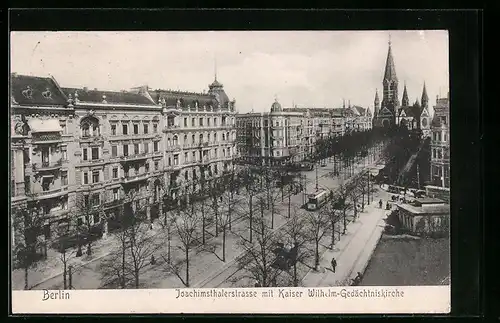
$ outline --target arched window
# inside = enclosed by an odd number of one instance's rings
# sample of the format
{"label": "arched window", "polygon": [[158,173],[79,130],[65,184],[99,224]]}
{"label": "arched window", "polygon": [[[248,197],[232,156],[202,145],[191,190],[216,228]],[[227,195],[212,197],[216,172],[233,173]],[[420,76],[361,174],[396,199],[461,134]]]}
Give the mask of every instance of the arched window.
{"label": "arched window", "polygon": [[173,145],[176,146],[178,145],[178,137],[179,136],[175,135],[173,137]]}
{"label": "arched window", "polygon": [[196,138],[194,133],[192,136],[192,143],[193,145],[196,141]]}
{"label": "arched window", "polygon": [[226,140],[228,140],[229,142],[230,138],[230,134],[228,131],[226,134]]}
{"label": "arched window", "polygon": [[184,138],[184,142],[183,140],[184,145],[188,143],[188,137],[185,133]]}
{"label": "arched window", "polygon": [[84,117],[80,123],[80,124],[82,131],[82,137],[89,137],[100,136],[99,121],[97,118],[89,116],[90,117]]}
{"label": "arched window", "polygon": [[223,132],[222,137],[222,141],[225,141],[225,135]]}
{"label": "arched window", "polygon": [[211,142],[211,135],[209,132],[207,136],[207,141],[210,142]]}
{"label": "arched window", "polygon": [[200,134],[199,137],[199,142],[202,143],[203,143],[203,134]]}

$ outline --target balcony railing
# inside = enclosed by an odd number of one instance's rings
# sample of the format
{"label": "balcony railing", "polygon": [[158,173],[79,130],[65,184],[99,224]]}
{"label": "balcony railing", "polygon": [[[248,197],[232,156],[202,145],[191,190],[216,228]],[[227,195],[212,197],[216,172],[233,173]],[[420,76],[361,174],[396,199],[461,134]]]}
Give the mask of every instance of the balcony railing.
{"label": "balcony railing", "polygon": [[133,161],[144,159],[147,159],[150,154],[148,153],[143,153],[139,154],[125,156],[121,156],[120,159],[120,160],[124,162]]}
{"label": "balcony railing", "polygon": [[143,174],[129,175],[125,175],[123,178],[124,183],[129,183],[138,181],[145,180],[150,177],[150,173],[141,173]]}
{"label": "balcony railing", "polygon": [[165,132],[174,131],[180,130],[180,126],[178,125],[172,124],[170,125],[166,125],[164,128],[164,130]]}
{"label": "balcony railing", "polygon": [[80,136],[80,141],[83,142],[99,142],[104,141],[104,137],[101,135],[84,135]]}
{"label": "balcony railing", "polygon": [[47,190],[42,191],[37,193],[35,193],[34,197],[37,199],[46,199],[60,196],[61,195],[67,194],[68,190],[68,186],[62,186],[64,187],[55,188]]}
{"label": "balcony railing", "polygon": [[177,144],[175,145],[173,145],[167,146],[165,150],[168,152],[172,152],[179,151],[181,150],[181,146]]}
{"label": "balcony railing", "polygon": [[41,171],[46,170],[57,169],[61,167],[62,165],[62,159],[60,159],[55,162],[46,162],[36,163],[32,164],[32,167],[33,171]]}
{"label": "balcony railing", "polygon": [[115,199],[107,201],[104,202],[104,207],[106,208],[110,208],[118,206],[123,204],[125,200],[122,198],[117,198],[119,199]]}
{"label": "balcony railing", "polygon": [[62,138],[60,134],[58,133],[48,133],[44,134],[34,135],[32,138],[32,143],[41,143],[58,142],[62,141]]}

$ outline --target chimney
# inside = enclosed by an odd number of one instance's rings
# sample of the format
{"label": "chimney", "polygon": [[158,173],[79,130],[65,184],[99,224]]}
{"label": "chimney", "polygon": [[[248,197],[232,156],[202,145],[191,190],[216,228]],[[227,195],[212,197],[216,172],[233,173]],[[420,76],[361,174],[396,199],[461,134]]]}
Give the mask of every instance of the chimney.
{"label": "chimney", "polygon": [[88,87],[83,87],[83,89],[86,93],[88,91]]}

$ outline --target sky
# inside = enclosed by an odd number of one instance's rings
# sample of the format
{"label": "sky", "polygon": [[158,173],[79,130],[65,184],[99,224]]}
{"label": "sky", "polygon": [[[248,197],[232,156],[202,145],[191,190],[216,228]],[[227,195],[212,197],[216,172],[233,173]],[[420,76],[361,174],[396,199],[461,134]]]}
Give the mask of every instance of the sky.
{"label": "sky", "polygon": [[381,98],[382,82],[390,37],[399,86],[400,100],[406,82],[410,102],[420,99],[424,82],[432,105],[437,95],[446,96],[449,87],[448,40],[447,31],[428,30],[422,31],[208,31],[182,32],[11,32],[11,72],[26,75],[43,76],[52,75],[62,87],[85,87],[106,90],[123,90],[142,85],[155,89],[159,88],[197,92],[207,91],[216,73],[230,99],[235,99],[239,113],[268,111],[276,98],[286,108],[294,104],[310,107],[341,107],[343,100],[372,109],[376,88]]}

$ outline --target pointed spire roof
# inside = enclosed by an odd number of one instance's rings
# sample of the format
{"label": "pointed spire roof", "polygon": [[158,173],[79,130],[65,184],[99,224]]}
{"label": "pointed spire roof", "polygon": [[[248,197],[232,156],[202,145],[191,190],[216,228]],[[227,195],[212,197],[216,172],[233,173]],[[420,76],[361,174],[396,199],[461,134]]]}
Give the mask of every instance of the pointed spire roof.
{"label": "pointed spire roof", "polygon": [[384,75],[384,81],[393,81],[397,82],[398,80],[397,79],[395,67],[392,53],[390,35],[389,38],[389,45]]}
{"label": "pointed spire roof", "polygon": [[402,106],[404,107],[409,106],[409,100],[407,91],[406,82],[404,85],[404,88],[402,100]]}
{"label": "pointed spire roof", "polygon": [[418,98],[417,98],[414,104],[416,106],[420,107],[420,104]]}
{"label": "pointed spire roof", "polygon": [[425,82],[424,82],[422,95],[421,100],[422,106],[427,106],[428,102],[429,99],[427,94]]}
{"label": "pointed spire roof", "polygon": [[376,89],[375,99],[374,102],[375,100],[375,105],[378,105],[380,102],[378,93],[378,89]]}

